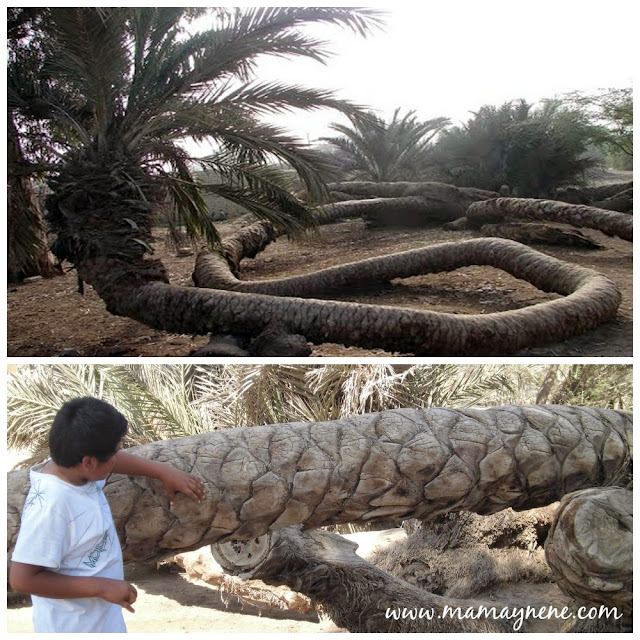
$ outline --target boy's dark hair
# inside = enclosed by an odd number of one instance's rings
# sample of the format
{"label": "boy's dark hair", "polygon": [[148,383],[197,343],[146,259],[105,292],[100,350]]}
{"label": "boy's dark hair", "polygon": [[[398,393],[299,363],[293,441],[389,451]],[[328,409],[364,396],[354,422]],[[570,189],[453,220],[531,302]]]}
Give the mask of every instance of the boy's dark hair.
{"label": "boy's dark hair", "polygon": [[127,431],[128,425],[126,418],[110,404],[92,397],[82,397],[66,402],[56,414],[49,435],[49,445],[51,458],[55,464],[64,467],[71,467],[81,462],[84,456],[94,456],[101,462],[105,462],[116,453],[118,444]]}

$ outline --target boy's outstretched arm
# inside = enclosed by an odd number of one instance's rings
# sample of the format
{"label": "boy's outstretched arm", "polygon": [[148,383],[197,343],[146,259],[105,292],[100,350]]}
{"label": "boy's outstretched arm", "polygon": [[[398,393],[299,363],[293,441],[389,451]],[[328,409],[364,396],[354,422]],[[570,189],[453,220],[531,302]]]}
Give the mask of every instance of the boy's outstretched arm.
{"label": "boy's outstretched arm", "polygon": [[169,495],[172,504],[175,500],[175,493],[180,492],[199,503],[204,496],[204,485],[197,477],[177,469],[168,464],[143,458],[135,455],[119,451],[116,455],[116,461],[112,472],[127,475],[140,475],[160,479],[163,483]]}
{"label": "boy's outstretched arm", "polygon": [[112,603],[117,604],[130,611],[135,612],[131,605],[136,602],[137,592],[134,586],[123,580],[95,577],[69,576],[56,573],[43,567],[12,561],[9,574],[10,586],[16,591],[49,598],[62,599],[69,599],[91,597],[97,597]]}

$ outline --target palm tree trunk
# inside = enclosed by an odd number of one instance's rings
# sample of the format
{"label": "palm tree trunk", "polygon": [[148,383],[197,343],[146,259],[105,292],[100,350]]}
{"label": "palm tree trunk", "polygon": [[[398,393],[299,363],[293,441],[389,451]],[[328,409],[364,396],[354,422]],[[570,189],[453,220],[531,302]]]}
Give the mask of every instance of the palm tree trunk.
{"label": "palm tree trunk", "polygon": [[[75,264],[80,280],[92,285],[111,313],[128,317],[155,328],[182,334],[243,334],[255,336],[274,324],[317,344],[332,342],[418,355],[495,355],[574,336],[614,318],[621,300],[619,290],[604,276],[560,261],[508,240],[481,239],[407,252],[287,280],[281,285],[247,285],[248,293],[221,291],[219,287],[240,288],[224,263],[216,267],[215,290],[170,286],[162,263],[145,258],[151,243],[150,210],[164,194],[132,159],[114,152],[80,154],[67,162],[66,171],[53,182],[54,193],[47,199],[48,217],[58,235],[52,251],[59,257]],[[568,297],[527,308],[486,315],[469,316],[337,302],[273,296],[274,291],[287,296],[314,295],[317,290],[391,280],[421,273],[446,271],[471,264],[496,266],[543,289]],[[210,276],[198,268],[196,278],[199,285],[208,284]],[[269,295],[252,293],[264,286],[273,288]],[[259,251],[263,233],[254,248]]]}
{"label": "palm tree trunk", "polygon": [[[296,527],[288,527],[266,536],[265,548],[256,561],[254,552],[249,560],[241,543],[214,546],[212,550],[217,561],[227,572],[248,579],[256,579],[272,585],[285,585],[310,598],[338,626],[352,633],[469,632],[513,632],[512,623],[480,614],[480,607],[501,609],[501,604],[437,596],[394,577],[358,556],[355,551],[357,545],[338,535],[324,530],[307,530]],[[446,613],[458,609],[467,616]],[[407,614],[407,610],[414,613],[414,620]],[[422,617],[415,615],[421,611]]]}
{"label": "palm tree trunk", "polygon": [[495,197],[497,193],[493,191],[484,190],[471,187],[458,187],[448,184],[434,181],[420,182],[399,181],[395,182],[369,182],[350,181],[346,182],[329,183],[328,188],[332,191],[368,198],[391,198],[413,196],[419,196],[443,202],[451,202],[467,200],[471,202]]}
{"label": "palm tree trunk", "polygon": [[[371,226],[414,227],[453,221],[464,216],[468,206],[474,202],[496,197],[498,193],[469,188],[462,188],[438,182],[402,182],[384,183],[362,182],[329,183],[329,188],[334,196],[364,198],[345,202],[339,202],[333,205],[336,209],[350,210],[350,215],[360,216]],[[324,209],[329,209],[332,205],[325,205]]]}
{"label": "palm tree trunk", "polygon": [[536,244],[576,247],[595,250],[604,248],[602,244],[595,242],[578,231],[551,225],[547,223],[502,223],[495,224],[485,224],[480,227],[479,232],[481,236],[500,237],[510,239],[527,245]]}
{"label": "palm tree trunk", "polygon": [[[247,579],[258,579],[270,585],[284,585],[310,598],[339,626],[351,632],[492,632],[527,631],[528,619],[520,620],[515,611],[530,604],[525,600],[516,607],[500,601],[486,602],[435,595],[392,576],[356,555],[355,543],[323,530],[310,530],[292,526],[272,532],[252,541],[236,541],[212,545],[213,557],[226,572]],[[556,581],[564,593],[588,607],[599,604],[617,611],[618,619],[603,620],[607,631],[630,630],[632,620],[633,574],[632,492],[616,487],[586,489],[568,494],[553,515],[550,532],[545,545],[545,552]],[[483,611],[513,611],[511,621],[482,615]],[[431,613],[422,617],[401,616],[402,611]],[[466,612],[466,617],[448,615],[446,611]]]}
{"label": "palm tree trunk", "polygon": [[562,500],[545,544],[545,553],[547,562],[556,576],[556,582],[563,592],[580,602],[592,606],[598,604],[615,608],[624,615],[626,625],[631,624],[633,603],[633,492],[616,486],[596,489],[588,489],[565,496]]}
{"label": "palm tree trunk", "polygon": [[320,215],[329,216],[333,218],[342,217],[361,217],[368,227],[422,227],[432,225],[437,225],[457,219],[464,215],[467,204],[444,199],[440,200],[421,195],[398,197],[380,197],[345,201],[322,206]]}
{"label": "palm tree trunk", "polygon": [[[200,254],[193,277],[199,286],[238,291],[235,295],[211,290],[181,290],[175,303],[159,302],[140,292],[136,308],[124,308],[120,312],[157,327],[182,332],[249,332],[262,329],[268,322],[275,322],[315,343],[332,342],[421,355],[459,355],[512,353],[523,347],[561,339],[586,331],[615,317],[621,299],[617,288],[605,277],[578,266],[568,264],[514,242],[500,239],[476,239],[463,242],[443,244],[333,267],[315,273],[268,281],[246,282],[238,280],[220,255]],[[466,265],[490,265],[504,270],[545,291],[553,291],[567,297],[520,309],[484,315],[461,315],[329,301],[276,298],[271,296],[314,296],[344,287],[368,286],[415,275],[453,270]],[[159,303],[162,309],[181,311],[180,322],[169,322],[168,316],[157,312]],[[147,293],[159,298],[167,292],[157,287]]]}
{"label": "palm tree trunk", "polygon": [[[471,511],[485,515],[510,507],[521,510],[550,504],[572,490],[616,484],[630,473],[632,414],[628,412],[564,406],[507,406],[490,409],[455,410],[451,409],[395,410],[330,422],[282,424],[236,429],[152,443],[129,450],[135,454],[165,462],[203,478],[207,495],[200,504],[181,497],[172,508],[160,481],[113,475],[105,487],[126,561],[150,562],[204,545],[234,539],[250,539],[297,523],[313,529],[330,524],[413,518],[425,520],[450,511]],[[13,547],[19,529],[21,512],[29,485],[27,470],[8,473],[8,551]]]}
{"label": "palm tree trunk", "polygon": [[10,111],[7,118],[8,129],[7,148],[8,176],[7,225],[7,268],[9,281],[15,281],[21,278],[38,275],[49,277],[53,275],[53,266],[49,256],[45,225],[41,209],[36,197],[30,177],[24,172],[27,164],[20,144],[18,130]]}
{"label": "palm tree trunk", "polygon": [[495,222],[507,217],[542,219],[571,224],[575,226],[596,229],[610,236],[617,236],[625,240],[633,241],[633,217],[625,213],[619,213],[584,205],[575,205],[549,200],[510,198],[498,198],[474,203],[467,210],[467,218],[475,226],[479,226],[488,222]]}

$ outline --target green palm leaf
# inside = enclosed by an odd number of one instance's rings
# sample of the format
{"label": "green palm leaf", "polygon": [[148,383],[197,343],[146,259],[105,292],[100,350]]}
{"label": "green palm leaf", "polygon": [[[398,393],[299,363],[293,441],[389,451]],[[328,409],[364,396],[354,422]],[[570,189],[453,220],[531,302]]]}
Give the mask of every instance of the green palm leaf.
{"label": "green palm leaf", "polygon": [[[190,235],[203,237],[212,246],[218,239],[197,184],[190,173],[195,165],[183,150],[184,141],[192,139],[212,146],[211,166],[231,183],[216,190],[236,202],[245,203],[249,211],[295,233],[313,223],[313,215],[287,191],[291,187],[275,174],[274,164],[283,163],[297,174],[304,189],[319,202],[328,195],[320,175],[325,163],[303,144],[280,129],[259,120],[263,117],[293,109],[331,108],[347,114],[355,120],[366,118],[360,107],[335,96],[332,92],[277,83],[256,82],[253,76],[261,56],[302,56],[325,62],[328,56],[327,46],[304,32],[305,25],[324,23],[344,26],[363,36],[381,24],[380,13],[374,10],[334,7],[261,7],[234,11],[153,7],[123,8],[48,8],[41,32],[47,36],[38,66],[29,83],[11,82],[11,107],[34,119],[34,105],[39,104],[38,120],[52,121],[70,150],[59,165],[61,171],[71,173],[62,180],[54,174],[54,185],[79,185],[78,174],[90,164],[95,175],[113,176],[117,167],[140,166],[145,177],[127,170],[142,191],[140,200],[153,203],[161,199],[157,187],[174,200],[174,222],[183,224]],[[58,234],[68,219],[59,209],[50,217]],[[135,220],[141,229],[149,227],[142,219]],[[65,254],[61,247],[62,257],[82,258]],[[12,65],[16,73],[23,65]]]}

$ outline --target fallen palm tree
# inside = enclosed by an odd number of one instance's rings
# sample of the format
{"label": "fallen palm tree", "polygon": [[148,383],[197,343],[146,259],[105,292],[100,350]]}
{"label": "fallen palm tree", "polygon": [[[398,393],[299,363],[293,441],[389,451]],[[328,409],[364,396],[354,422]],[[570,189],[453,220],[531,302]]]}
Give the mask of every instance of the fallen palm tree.
{"label": "fallen palm tree", "polygon": [[[278,424],[235,429],[151,443],[130,449],[138,455],[167,462],[202,478],[208,496],[200,503],[180,498],[172,508],[159,480],[112,475],[105,488],[127,560],[150,562],[209,543],[233,539],[249,539],[289,525],[302,524],[309,527],[392,518],[427,519],[439,513],[466,510],[482,514],[493,513],[509,507],[520,510],[550,504],[567,493],[589,487],[614,485],[630,474],[632,413],[550,405],[546,406],[507,406],[490,409],[399,409],[330,422]],[[27,470],[8,472],[8,548],[12,547],[19,528],[20,514],[29,483]]]}
{"label": "fallen palm tree", "polygon": [[[548,602],[541,608],[522,601],[517,606],[509,605],[494,597],[490,601],[436,595],[393,576],[356,555],[356,544],[328,531],[303,529],[298,526],[275,531],[250,542],[237,541],[212,545],[213,557],[229,574],[247,579],[257,579],[276,586],[284,585],[308,597],[339,626],[351,632],[499,632],[530,631],[529,624],[555,605]],[[630,631],[632,622],[632,560],[631,491],[610,487],[603,489],[589,489],[569,494],[564,501],[600,505],[589,516],[604,516],[604,521],[589,519],[590,527],[585,528],[584,515],[562,508],[553,523],[553,532],[560,532],[544,546],[555,553],[554,576],[563,591],[576,599],[576,604],[561,614],[562,606],[557,607],[558,614],[546,616],[562,631]],[[579,611],[589,611],[589,615],[579,616]],[[559,553],[565,562],[556,563]],[[438,568],[438,563],[429,562],[433,569]],[[575,574],[576,566],[584,569]],[[567,543],[567,532],[573,539]],[[612,500],[614,494],[624,496]]]}
{"label": "fallen palm tree", "polygon": [[632,615],[633,575],[633,497],[631,491],[615,487],[597,488],[566,495],[560,504],[557,516],[551,528],[545,548],[546,558],[557,579],[557,583],[563,591],[580,602],[615,607],[630,620]]}
{"label": "fallen palm tree", "polygon": [[214,556],[221,566],[230,573],[248,579],[259,579],[267,584],[287,586],[310,598],[336,625],[353,633],[381,632],[388,633],[427,632],[513,632],[513,623],[492,613],[501,607],[494,602],[457,599],[437,596],[396,578],[356,555],[357,545],[336,534],[321,530],[306,530],[299,527],[289,527],[264,536],[259,554],[247,554],[243,544],[233,545],[227,544],[214,546]]}
{"label": "fallen palm tree", "polygon": [[[350,209],[350,214],[362,217],[368,226],[401,227],[420,227],[452,221],[463,216],[468,206],[474,202],[497,197],[497,193],[474,188],[463,187],[437,182],[348,182],[332,183],[328,185],[333,198],[338,201],[349,200],[349,202],[336,202],[333,208],[335,212],[341,207]],[[325,205],[322,209],[329,209],[330,205]]]}
{"label": "fallen palm tree", "polygon": [[[264,313],[251,316],[255,327],[261,332],[269,316],[279,324],[315,343],[332,342],[423,355],[461,355],[510,353],[522,348],[566,338],[590,330],[615,317],[621,299],[619,291],[609,279],[593,271],[566,263],[510,240],[490,238],[442,244],[360,261],[321,270],[314,273],[267,281],[241,281],[234,274],[245,250],[253,254],[272,239],[268,226],[256,225],[227,246],[226,254],[202,253],[198,256],[193,280],[206,291],[223,289],[251,295],[252,305],[264,307]],[[530,283],[542,291],[553,292],[565,297],[524,308],[483,315],[461,315],[332,301],[302,299],[349,287],[364,287],[422,274],[445,272],[469,265],[486,265],[496,267]],[[241,313],[242,300],[238,297],[234,322],[224,325],[224,331],[242,332],[239,320],[247,316]],[[224,308],[221,304],[218,314],[219,319]]]}
{"label": "fallen palm tree", "polygon": [[[252,539],[301,524],[308,529],[339,523],[415,518],[425,521],[441,513],[464,510],[487,515],[509,507],[519,510],[547,505],[574,491],[625,483],[630,473],[632,417],[627,411],[551,406],[506,406],[489,409],[394,410],[331,422],[281,424],[236,429],[147,444],[130,450],[141,456],[162,461],[199,476],[206,486],[206,497],[200,504],[180,496],[172,507],[160,481],[144,477],[110,476],[105,488],[126,561],[153,562],[206,544]],[[456,604],[424,593],[384,574],[336,557],[336,567],[326,566],[332,555],[308,556],[307,545],[325,544],[314,534],[294,543],[302,546],[300,551],[281,550],[289,559],[288,564],[271,564],[277,572],[307,580],[308,596],[328,592],[344,613],[357,611],[360,596],[377,583],[386,599],[367,601],[366,608],[378,606],[377,620],[380,625],[388,605],[444,608]],[[10,554],[20,527],[20,515],[29,487],[28,470],[8,473],[7,549]],[[497,630],[504,627],[500,620],[492,626],[456,626],[461,630]],[[304,558],[323,558],[305,569]],[[346,582],[322,581],[339,577]]]}
{"label": "fallen palm tree", "polygon": [[498,222],[506,218],[520,218],[552,221],[566,223],[579,227],[584,227],[598,230],[609,236],[617,236],[625,240],[633,241],[633,217],[625,213],[620,213],[585,205],[576,205],[550,200],[541,200],[529,198],[497,198],[474,203],[469,206],[466,213],[467,220],[471,226],[479,226],[489,223]]}
{"label": "fallen palm tree", "polygon": [[536,244],[576,247],[584,249],[601,249],[605,246],[590,239],[579,231],[541,223],[515,223],[483,224],[478,231],[483,236],[507,238],[527,245]]}
{"label": "fallen palm tree", "polygon": [[569,187],[558,189],[556,196],[558,200],[574,204],[582,204],[615,211],[626,212],[631,212],[633,209],[633,180],[629,182],[581,188],[573,187]]}

